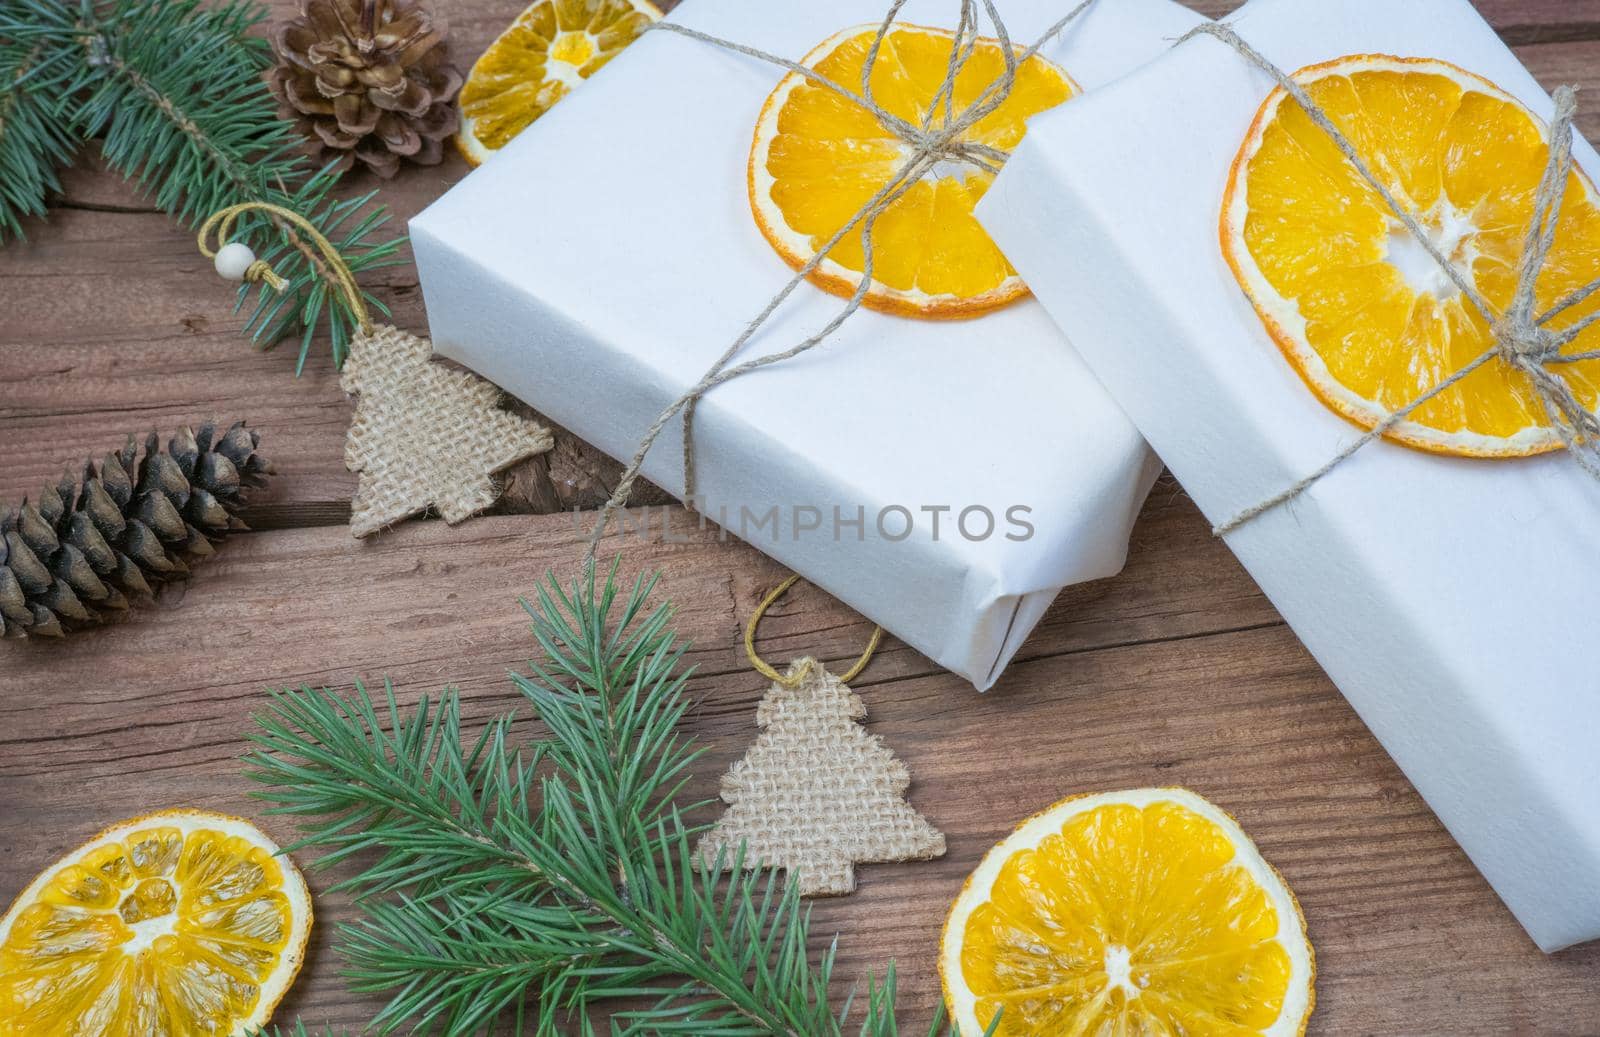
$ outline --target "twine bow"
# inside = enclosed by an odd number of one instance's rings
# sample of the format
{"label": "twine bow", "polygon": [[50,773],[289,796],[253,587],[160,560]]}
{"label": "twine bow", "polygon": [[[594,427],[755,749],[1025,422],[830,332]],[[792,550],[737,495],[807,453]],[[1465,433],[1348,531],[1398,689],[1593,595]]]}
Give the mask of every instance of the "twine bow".
{"label": "twine bow", "polygon": [[[692,431],[697,403],[712,389],[739,376],[796,357],[823,343],[860,309],[872,282],[874,264],[872,232],[878,218],[926,175],[944,161],[962,162],[994,174],[1009,156],[1006,151],[963,138],[966,132],[1001,106],[1014,90],[1017,70],[1098,0],[1082,0],[1026,49],[1015,50],[993,0],[961,0],[960,20],[952,42],[946,74],[921,120],[913,123],[892,113],[874,100],[872,74],[891,29],[907,0],[894,0],[878,29],[863,66],[859,93],[798,62],[668,21],[657,22],[648,29],[674,33],[778,66],[859,105],[904,143],[910,155],[888,182],[845,222],[763,307],[699,381],[672,402],[648,429],[601,512],[584,552],[584,566],[592,571],[599,543],[616,511],[625,506],[648,453],[667,424],[682,413],[684,503],[693,508],[696,476]],[[864,259],[859,284],[845,306],[818,331],[789,348],[728,366],[798,286],[817,270],[844,237],[859,228]],[[976,49],[978,38],[978,6],[980,2],[993,28],[1005,62],[1001,74],[964,108],[955,108],[955,83]]]}
{"label": "twine bow", "polygon": [[1555,91],[1548,160],[1538,188],[1511,303],[1504,313],[1498,313],[1463,272],[1442,253],[1416,217],[1372,171],[1353,144],[1299,83],[1241,38],[1230,25],[1207,22],[1188,32],[1179,43],[1199,35],[1210,35],[1231,47],[1252,65],[1272,77],[1328,137],[1491,328],[1495,343],[1461,368],[1386,417],[1312,473],[1282,491],[1242,511],[1212,530],[1223,537],[1264,513],[1293,500],[1370,443],[1386,434],[1418,409],[1496,358],[1526,375],[1552,426],[1567,451],[1585,472],[1600,480],[1600,418],[1585,408],[1568,384],[1551,367],[1600,358],[1600,349],[1567,354],[1561,352],[1600,317],[1600,310],[1558,331],[1547,326],[1555,318],[1600,291],[1600,277],[1573,292],[1541,314],[1536,314],[1536,284],[1550,253],[1559,225],[1560,210],[1572,164],[1573,121],[1576,113],[1575,90],[1565,85]]}

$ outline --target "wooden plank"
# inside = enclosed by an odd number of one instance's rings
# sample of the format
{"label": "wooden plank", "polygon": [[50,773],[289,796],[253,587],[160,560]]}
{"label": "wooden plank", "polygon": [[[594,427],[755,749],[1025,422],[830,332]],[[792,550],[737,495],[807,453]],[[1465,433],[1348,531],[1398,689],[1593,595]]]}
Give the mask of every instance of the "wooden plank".
{"label": "wooden plank", "polygon": [[[279,475],[248,516],[252,523],[274,527],[345,521],[356,478],[343,467],[343,443],[353,406],[341,391],[324,341],[315,343],[304,373],[294,378],[295,342],[261,353],[239,335],[230,292],[196,250],[193,238],[162,214],[148,210],[132,187],[106,171],[91,154],[86,168],[72,171],[64,185],[73,201],[54,209],[49,222],[30,221],[27,240],[0,248],[0,500],[16,500],[85,460],[121,444],[121,437],[216,418],[246,418],[264,434],[263,452],[278,460]],[[597,506],[614,486],[618,465],[562,430],[557,451],[514,469],[503,511],[546,511]],[[414,268],[409,265],[378,272],[364,280],[393,308],[396,324],[425,332],[426,320]],[[412,176],[384,195],[396,219],[396,231],[448,184]],[[664,499],[650,487],[641,501]]]}
{"label": "wooden plank", "polygon": [[[1516,45],[1600,39],[1600,0],[1473,0],[1476,9],[1508,43]],[[1179,0],[1186,5],[1212,17],[1224,17],[1241,7],[1245,0]]]}
{"label": "wooden plank", "polygon": [[1600,0],[1474,0],[1478,10],[1509,43],[1522,44],[1600,39]]}
{"label": "wooden plank", "polygon": [[[858,896],[818,905],[818,943],[840,931],[844,978],[901,961],[907,1006],[932,1004],[932,953],[943,910],[978,857],[1013,821],[1071,791],[1139,784],[1190,784],[1234,811],[1301,894],[1321,957],[1317,1033],[1593,1032],[1600,1017],[1600,948],[1541,956],[1175,487],[1160,487],[1139,524],[1127,574],[1066,593],[994,693],[982,697],[893,641],[858,683],[874,713],[869,726],[902,752],[917,778],[912,799],[950,835],[950,856],[930,865],[865,867]],[[42,865],[105,822],[147,809],[190,802],[254,814],[235,760],[262,687],[304,681],[346,687],[357,674],[395,676],[407,699],[454,681],[475,719],[518,703],[504,675],[535,651],[513,602],[550,565],[569,570],[577,550],[566,518],[498,519],[457,528],[421,522],[362,546],[336,528],[250,534],[141,620],[57,645],[0,645],[0,902]],[[237,412],[255,418],[284,474],[250,516],[260,526],[342,523],[353,481],[340,462],[348,406],[319,350],[305,379],[291,379],[285,355],[253,355],[235,334],[228,295],[182,233],[89,155],[48,224],[34,223],[31,243],[0,248],[0,501],[30,492],[62,464],[114,445],[123,433]],[[737,648],[739,622],[778,571],[747,548],[693,541],[631,545],[632,564],[664,567],[700,672],[691,727],[712,749],[697,775],[702,790],[749,745],[760,686]],[[1600,0],[1481,0],[1479,5],[1543,83],[1594,83],[1600,29]],[[815,591],[796,590],[763,627],[763,648],[775,659],[811,652],[842,661],[857,652],[868,626]],[[554,455],[517,471],[511,508],[544,510],[603,497],[616,467],[567,436]],[[346,906],[324,897],[318,950],[285,1012],[360,1026],[375,1005],[344,992],[327,942]],[[436,0],[463,65],[521,8],[521,0]],[[465,173],[457,159],[380,186],[398,216],[411,216]],[[404,327],[425,327],[414,273],[401,267],[373,279]],[[1208,14],[1232,9],[1236,0],[1200,0]],[[1600,131],[1599,109],[1581,119],[1591,137]],[[356,175],[351,192],[379,185]]]}
{"label": "wooden plank", "polygon": [[[1523,44],[1600,39],[1600,0],[1473,0],[1477,10],[1509,43]],[[1211,17],[1223,17],[1239,8],[1244,0],[1179,0],[1187,5]]]}
{"label": "wooden plank", "polygon": [[263,451],[282,469],[263,502],[348,500],[355,482],[342,465],[342,443],[350,412],[321,346],[298,381],[292,375],[292,355],[255,353],[237,334],[229,294],[194,247],[194,241],[159,214],[56,210],[47,229],[30,229],[30,239],[0,250],[6,314],[0,321],[0,443],[2,498],[13,499],[58,476],[62,468],[117,447],[123,436],[215,418],[247,418],[264,433]]}
{"label": "wooden plank", "polygon": [[[943,912],[977,858],[1018,819],[1071,792],[1153,784],[1187,784],[1232,810],[1288,878],[1303,902],[1320,959],[1318,1034],[1571,1032],[1600,1017],[1600,946],[1546,958],[1537,952],[1368,733],[1192,510],[1167,490],[1147,514],[1126,575],[1066,595],[995,691],[983,696],[892,640],[858,683],[872,713],[869,728],[897,748],[916,776],[910,797],[949,835],[950,853],[938,863],[863,867],[857,896],[817,904],[817,944],[839,933],[844,981],[898,960],[911,1017],[937,997],[933,961]],[[249,712],[262,706],[262,687],[395,679],[406,701],[454,682],[473,721],[519,704],[506,676],[536,651],[514,600],[550,568],[571,573],[579,535],[566,516],[484,518],[457,529],[415,522],[369,544],[353,544],[338,528],[246,534],[199,574],[185,594],[135,622],[59,644],[0,644],[6,690],[0,708],[0,898],[20,888],[35,870],[105,823],[147,810],[186,803],[258,815],[237,765]],[[673,511],[673,542],[630,540],[629,568],[661,567],[697,672],[688,726],[710,750],[697,772],[695,794],[705,794],[754,737],[753,711],[763,683],[747,669],[738,644],[741,620],[780,571],[750,549],[694,532],[689,518]],[[853,658],[869,626],[818,592],[800,587],[776,608],[760,639],[768,657]],[[344,991],[329,941],[348,906],[322,897],[314,957],[283,1011],[358,1027],[377,1004]],[[323,891],[336,876],[314,874],[313,887]],[[272,820],[266,826],[285,839],[293,831]]]}

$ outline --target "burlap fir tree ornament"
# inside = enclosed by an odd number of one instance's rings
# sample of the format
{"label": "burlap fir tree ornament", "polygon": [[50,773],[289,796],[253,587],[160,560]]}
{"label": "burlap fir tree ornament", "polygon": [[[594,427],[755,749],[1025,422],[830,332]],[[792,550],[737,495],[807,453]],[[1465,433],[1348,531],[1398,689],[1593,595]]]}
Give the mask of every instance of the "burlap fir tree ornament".
{"label": "burlap fir tree ornament", "polygon": [[[264,283],[281,291],[282,280],[242,242],[227,242],[236,217],[246,211],[263,211],[290,222],[315,243],[358,322],[341,375],[341,388],[359,397],[344,451],[346,466],[361,476],[352,502],[351,533],[360,538],[434,507],[449,524],[457,523],[495,502],[501,490],[494,476],[515,463],[551,449],[554,439],[547,427],[500,409],[503,394],[495,385],[469,372],[432,362],[432,343],[390,325],[373,323],[353,276],[337,249],[304,218],[289,210],[261,203],[247,203],[226,208],[208,218],[197,235],[200,250],[225,278]],[[214,233],[219,246],[214,252],[209,245]]]}
{"label": "burlap fir tree ornament", "polygon": [[746,647],[754,666],[774,681],[756,711],[761,733],[746,755],[721,779],[721,795],[730,808],[697,845],[702,861],[731,863],[742,842],[748,868],[763,865],[782,868],[802,896],[845,896],[856,889],[854,864],[930,860],[946,853],[945,837],[905,801],[911,773],[881,738],[860,726],[868,714],[863,700],[844,682],[862,671],[882,635],[878,630],[862,659],[840,680],[813,658],[798,659],[781,675],[761,661],[753,646],[755,627],[766,608],[796,580],[792,576],[761,604],[747,629]]}
{"label": "burlap fir tree ornament", "polygon": [[492,504],[501,492],[495,474],[522,460],[552,449],[552,432],[537,423],[500,409],[502,393],[496,386],[470,373],[431,361],[431,342],[384,324],[355,335],[341,378],[341,387],[358,398],[346,444],[345,466],[361,475],[352,504],[351,533],[361,538],[434,506],[448,523],[457,523]]}
{"label": "burlap fir tree ornament", "polygon": [[775,681],[757,709],[757,724],[763,731],[749,751],[722,779],[721,796],[731,807],[698,846],[702,860],[730,859],[743,841],[747,862],[784,868],[802,896],[845,895],[855,890],[854,864],[934,859],[945,854],[945,837],[904,800],[911,773],[882,740],[859,726],[868,714],[861,698],[814,659],[800,659],[784,675],[795,683]]}

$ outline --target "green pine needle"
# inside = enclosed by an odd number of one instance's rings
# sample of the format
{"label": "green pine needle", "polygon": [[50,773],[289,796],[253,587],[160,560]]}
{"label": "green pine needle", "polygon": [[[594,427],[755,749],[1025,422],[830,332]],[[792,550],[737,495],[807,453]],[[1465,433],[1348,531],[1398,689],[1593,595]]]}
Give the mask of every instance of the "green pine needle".
{"label": "green pine needle", "polygon": [[[370,195],[341,202],[331,196],[338,178],[332,167],[317,169],[301,154],[298,130],[282,116],[262,77],[273,59],[265,39],[248,34],[266,16],[266,8],[254,0],[6,0],[0,11],[0,79],[25,85],[0,95],[0,233],[20,234],[17,215],[43,213],[45,195],[60,188],[56,175],[78,140],[99,137],[107,163],[140,186],[159,207],[193,229],[219,209],[248,201],[282,206],[306,218],[335,244],[354,274],[396,264],[402,240],[377,241],[376,234],[389,217]],[[252,214],[239,218],[235,234],[289,282],[281,294],[262,286],[244,329],[263,348],[287,338],[300,338],[296,374],[303,368],[316,332],[327,332],[336,364],[342,364],[359,319],[331,272],[299,230],[272,216]],[[385,314],[388,309],[368,294],[366,304]],[[238,306],[244,306],[252,288],[241,286]]]}
{"label": "green pine needle", "polygon": [[[276,692],[255,733],[247,770],[277,813],[298,817],[306,834],[288,850],[320,853],[316,866],[344,865],[352,870],[338,885],[353,893],[361,918],[341,928],[339,944],[353,990],[389,996],[371,1029],[462,1036],[508,1026],[520,1034],[596,1033],[594,1018],[607,1012],[610,1034],[761,1035],[890,1037],[896,1033],[894,971],[833,1011],[835,950],[811,955],[809,909],[771,868],[744,869],[742,858],[698,861],[693,848],[702,829],[683,820],[701,804],[680,802],[698,749],[678,728],[689,705],[684,650],[670,629],[671,608],[646,608],[654,578],[620,589],[614,571],[598,587],[593,573],[567,590],[551,577],[528,608],[545,661],[511,677],[544,729],[527,748],[514,745],[512,715],[499,716],[464,744],[456,693],[401,709],[389,684],[377,700],[359,683],[349,698],[307,688]],[[942,1012],[929,1034],[943,1030]]]}
{"label": "green pine needle", "polygon": [[40,39],[0,39],[0,244],[10,237],[23,237],[21,217],[45,215],[45,198],[61,189],[57,171],[68,163],[79,140],[69,129],[69,119],[63,100],[63,83],[70,70],[59,51]]}
{"label": "green pine needle", "polygon": [[[301,373],[319,327],[327,328],[335,366],[342,367],[359,320],[324,265],[295,246],[301,237],[298,231],[258,212],[243,213],[235,224],[237,238],[266,243],[256,253],[290,284],[281,294],[262,284],[255,291],[255,303],[244,328],[256,343],[270,345],[285,339],[300,338],[295,373]],[[334,246],[354,275],[406,262],[399,254],[405,240],[399,237],[375,243],[374,234],[390,221],[387,208],[373,203],[377,191],[342,201],[328,197],[338,177],[331,165],[310,177],[289,197],[276,203],[307,217]],[[387,305],[365,290],[360,293],[367,307],[388,317],[390,311]],[[247,283],[239,288],[235,311],[245,307],[253,290]]]}

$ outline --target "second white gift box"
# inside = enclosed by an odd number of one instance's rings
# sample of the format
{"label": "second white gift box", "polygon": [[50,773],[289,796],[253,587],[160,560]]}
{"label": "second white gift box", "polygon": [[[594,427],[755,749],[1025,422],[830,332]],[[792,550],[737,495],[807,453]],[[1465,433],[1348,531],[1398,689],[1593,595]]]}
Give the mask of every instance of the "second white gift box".
{"label": "second white gift box", "polygon": [[[1594,623],[1600,611],[1600,486],[1563,452],[1503,461],[1442,456],[1375,441],[1289,502],[1228,532],[1229,545],[1540,946],[1548,950],[1600,936],[1600,681],[1594,658]],[[1198,37],[1097,95],[1041,115],[979,209],[979,216],[1209,519],[1221,525],[1315,472],[1358,434],[1313,395],[1269,335],[1219,247],[1219,218],[1232,163],[1274,81],[1217,38]],[[1547,120],[1552,101],[1466,0],[1252,0],[1231,20],[1238,33],[1280,69],[1293,70],[1353,54],[1443,59],[1495,83]],[[1386,261],[1447,296],[1453,289],[1412,249],[1397,220]],[[1462,142],[1449,161],[1465,163],[1497,142],[1489,131]],[[1306,225],[1307,202],[1288,194],[1284,203],[1291,235]],[[1593,175],[1597,155],[1580,140],[1575,159]],[[1309,233],[1300,246],[1312,255],[1321,242]]]}
{"label": "second white gift box", "polygon": [[[934,322],[861,311],[813,352],[720,386],[701,402],[694,422],[698,503],[704,513],[981,688],[990,686],[1062,586],[1115,574],[1123,564],[1130,526],[1158,468],[1137,432],[1032,299],[972,320]],[[658,31],[646,35],[410,224],[436,350],[491,379],[612,456],[627,459],[657,416],[699,378],[791,276],[752,218],[745,178],[753,128],[783,70],[693,39]],[[1159,54],[1199,17],[1167,0],[1100,0],[1041,51],[1090,91]],[[883,0],[820,0],[772,5],[739,0],[687,0],[671,16],[688,27],[795,59],[843,28],[882,20]],[[844,302],[805,283],[740,357],[786,349],[825,324]],[[1010,0],[1001,7],[1014,41],[1029,42],[1071,8],[1060,0]],[[675,495],[682,492],[680,436],[675,425],[657,441],[643,472]],[[900,14],[904,22],[953,28],[959,5],[946,0],[912,0]]]}

